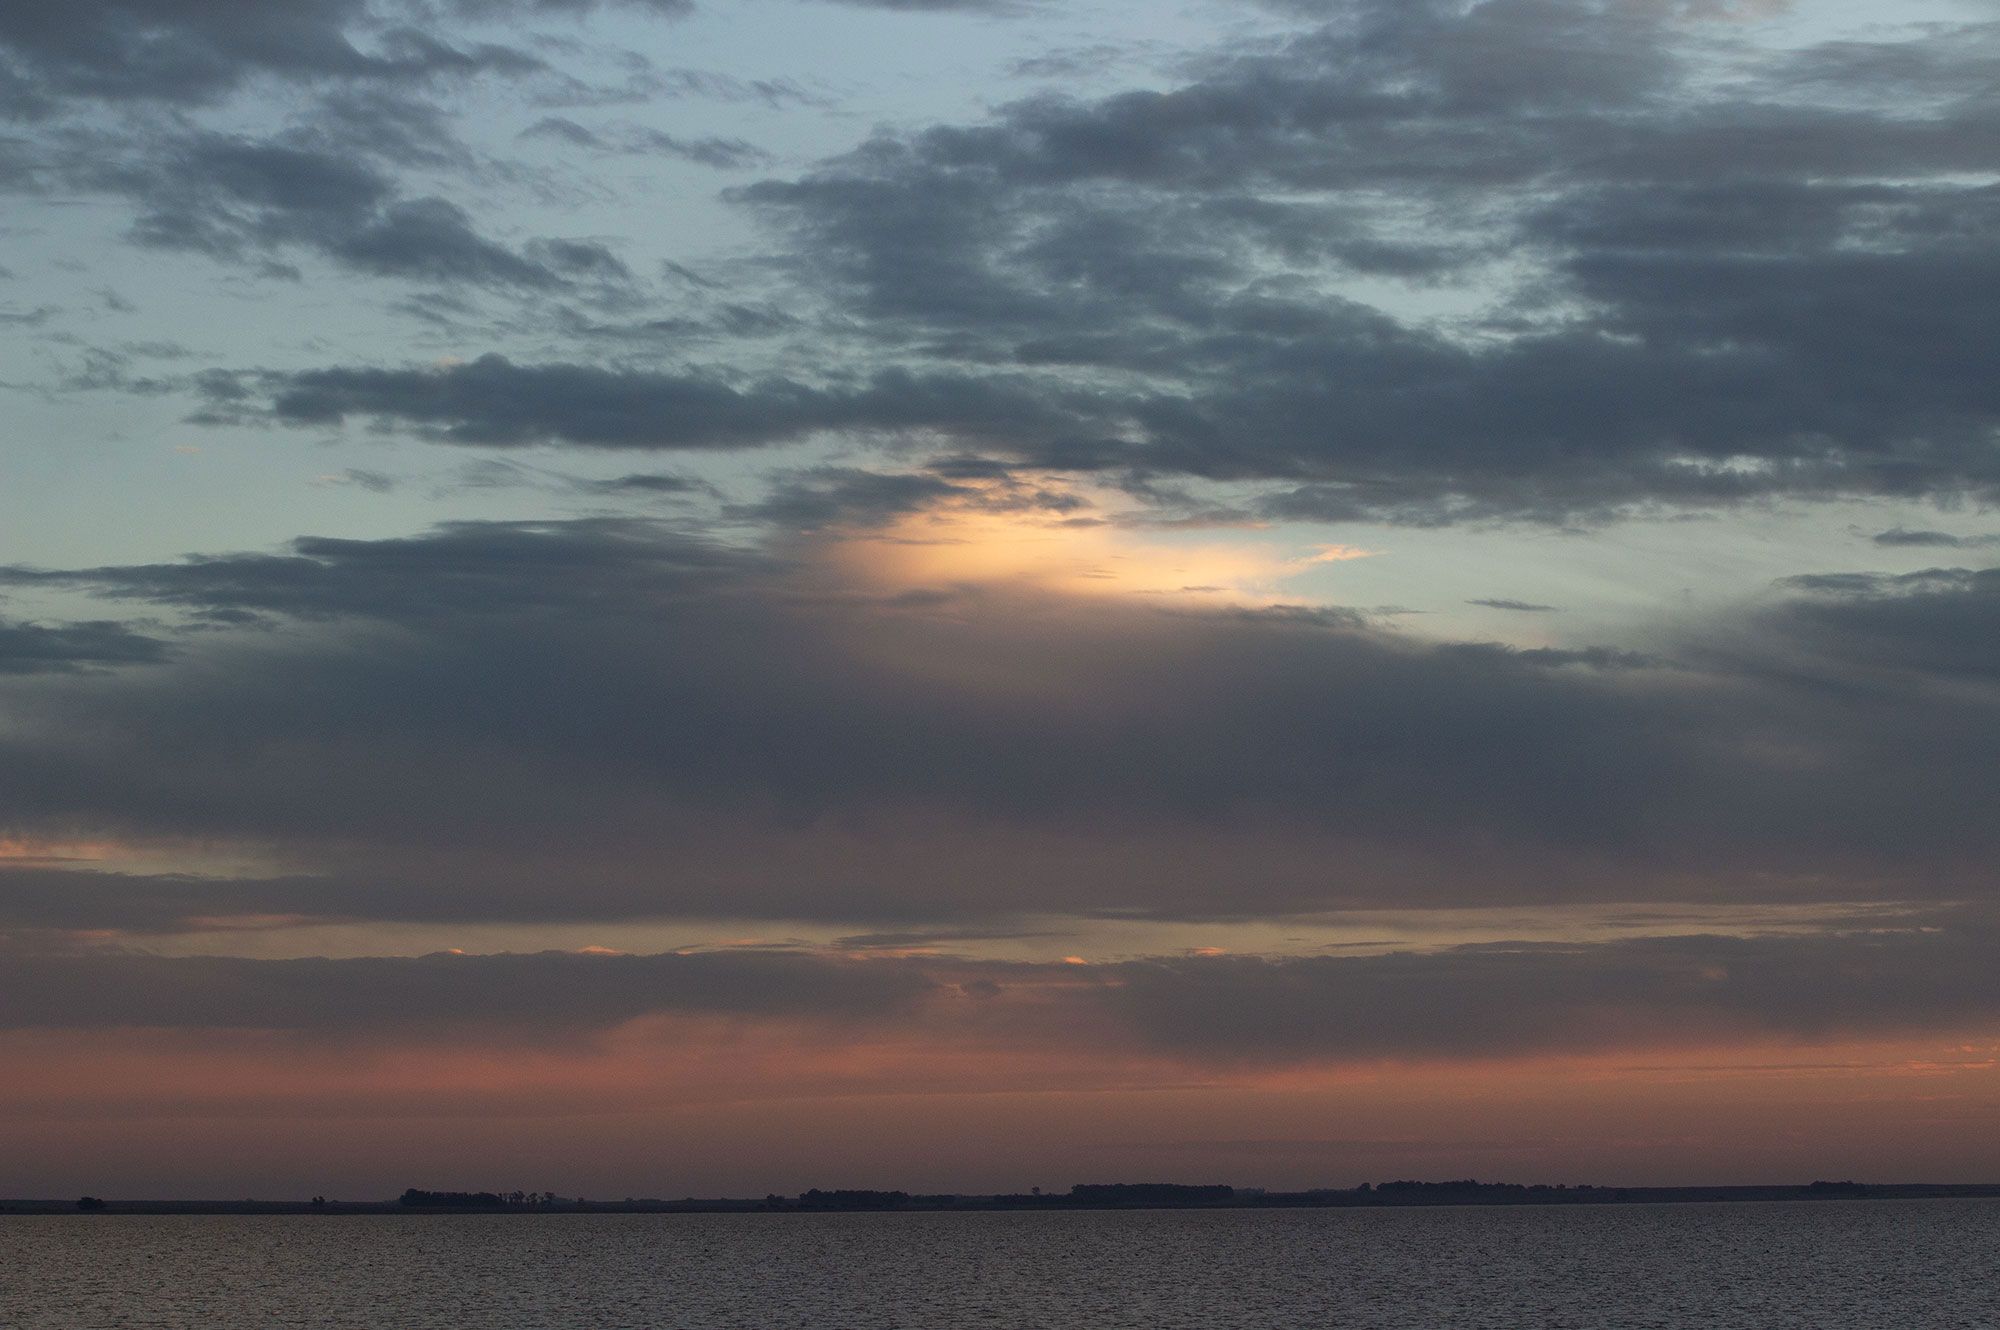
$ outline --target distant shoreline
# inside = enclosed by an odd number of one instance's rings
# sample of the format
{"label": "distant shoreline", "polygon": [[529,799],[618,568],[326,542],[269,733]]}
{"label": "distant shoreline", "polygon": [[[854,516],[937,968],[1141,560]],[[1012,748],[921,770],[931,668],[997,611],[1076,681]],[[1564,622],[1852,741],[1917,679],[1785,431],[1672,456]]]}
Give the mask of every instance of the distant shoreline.
{"label": "distant shoreline", "polygon": [[1465,1182],[1427,1183],[1401,1182],[1347,1189],[1319,1189],[1290,1192],[1165,1184],[1110,1184],[1078,1187],[1067,1193],[914,1195],[901,1192],[845,1190],[759,1198],[713,1198],[597,1200],[549,1197],[524,1202],[488,1193],[422,1193],[419,1201],[124,1200],[113,1198],[0,1200],[0,1215],[501,1215],[903,1213],[1132,1210],[1139,1209],[1348,1209],[1459,1206],[1543,1206],[1867,1200],[2000,1199],[2000,1184],[1871,1184],[1828,1181],[1802,1185],[1651,1187],[1556,1186]]}

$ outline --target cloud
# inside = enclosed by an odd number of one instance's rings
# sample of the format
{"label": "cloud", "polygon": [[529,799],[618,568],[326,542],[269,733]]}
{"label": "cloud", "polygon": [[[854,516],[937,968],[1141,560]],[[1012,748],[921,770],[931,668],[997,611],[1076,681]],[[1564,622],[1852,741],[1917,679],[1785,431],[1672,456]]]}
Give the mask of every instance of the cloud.
{"label": "cloud", "polygon": [[[1362,5],[1278,46],[1215,55],[1182,87],[1095,98],[1049,95],[1011,104],[987,121],[885,135],[796,179],[765,181],[734,193],[792,236],[797,270],[832,309],[863,320],[863,345],[914,359],[931,354],[1100,384],[1102,412],[1064,439],[1017,439],[1015,455],[1040,465],[1280,483],[1266,515],[1307,519],[1600,518],[1653,505],[1714,508],[1774,495],[1992,496],[1997,478],[1986,440],[2000,407],[1982,367],[1942,348],[1984,344],[1995,194],[1978,180],[1996,124],[1973,73],[1996,34],[1980,26],[1774,54],[1646,8],[1534,0],[1469,5]],[[1357,278],[1475,295],[1470,313],[1438,321],[1345,297]],[[1728,96],[1707,92],[1718,58],[1732,62]]]}
{"label": "cloud", "polygon": [[[511,72],[540,68],[542,62],[510,48],[477,42],[459,46],[415,26],[420,6],[362,0],[263,0],[248,9],[229,0],[188,0],[165,7],[142,0],[25,0],[0,15],[0,103],[19,113],[50,113],[68,99],[187,106],[216,101],[260,78],[303,83],[336,80],[397,86],[492,69]],[[600,7],[598,0],[463,0],[447,7],[460,16],[486,21],[584,13]],[[632,7],[668,17],[688,12],[689,0],[628,0]]]}
{"label": "cloud", "polygon": [[1874,534],[1871,538],[1876,545],[1897,548],[1985,548],[2000,544],[2000,535],[1958,536],[1943,532],[1926,530],[1913,530],[1897,527]]}
{"label": "cloud", "polygon": [[1557,612],[1558,607],[1549,605],[1504,598],[1469,599],[1466,603],[1487,608],[1520,613],[1542,613]]}
{"label": "cloud", "polygon": [[[1274,521],[1597,521],[1666,508],[1719,508],[1783,497],[1992,498],[2000,483],[1989,440],[2000,401],[1974,353],[1989,337],[1995,191],[1979,182],[1996,128],[1979,72],[1998,37],[1991,28],[1885,30],[1867,39],[1778,51],[1686,8],[1559,0],[1488,0],[1471,6],[1362,4],[1326,10],[1285,39],[1223,46],[1185,64],[1180,85],[1099,97],[1048,92],[971,122],[886,132],[793,178],[756,181],[726,196],[770,227],[781,251],[759,269],[789,286],[691,301],[709,309],[611,325],[551,315],[582,350],[529,363],[493,352],[449,371],[359,363],[212,375],[210,421],[266,415],[299,424],[359,416],[443,441],[629,447],[745,447],[832,431],[889,449],[921,442],[1036,469],[1100,475],[1136,494],[1221,482],[1241,486],[1231,510]],[[373,275],[631,308],[646,294],[615,251],[597,240],[494,240],[460,204],[389,173],[439,149],[436,111],[401,85],[373,102],[389,133],[351,78],[328,87],[324,122],[263,138],[189,132],[122,151],[71,126],[66,151],[29,153],[24,178],[79,183],[135,201],[139,241],[272,266],[301,251]],[[546,115],[525,134],[586,152],[657,152],[734,170],[757,160],[750,143]],[[698,71],[653,71],[656,95],[780,96]],[[770,374],[761,339],[810,330],[814,377]],[[354,6],[292,0],[272,12],[324,35],[362,22]],[[604,364],[588,347],[643,344],[678,356],[700,337],[704,365]],[[376,47],[447,57],[405,34]],[[206,34],[221,21],[194,5],[186,30]],[[511,6],[511,18],[588,7]]]}
{"label": "cloud", "polygon": [[644,472],[631,473],[605,480],[589,482],[590,487],[597,492],[612,494],[672,495],[701,492],[706,488],[703,483],[688,477],[669,473]]}
{"label": "cloud", "polygon": [[[45,357],[33,407],[60,434],[72,394],[131,393],[130,447],[222,463],[235,444],[293,450],[269,484],[364,526],[285,541],[227,535],[170,559],[138,528],[90,556],[12,551],[0,624],[0,1032],[26,1074],[4,1112],[96,1167],[227,1112],[311,1136],[337,1111],[379,1160],[422,1119],[520,1150],[508,1113],[591,1132],[612,1121],[650,1151],[697,1099],[740,1147],[747,1103],[778,1124],[827,1117],[802,1152],[904,1135],[887,1102],[963,1159],[963,1122],[1033,1110],[1102,1136],[1081,1095],[1139,1087],[1155,1128],[1234,1087],[1224,1114],[1362,1111],[1393,1119],[1438,1090],[1485,1114],[1506,1076],[1521,1139],[1547,1134],[1548,1058],[1591,1058],[1610,1088],[1573,1115],[1597,1129],[1639,1083],[1612,1053],[1973,1032],[1993,1024],[2000,582],[1973,514],[2000,497],[1994,374],[2000,26],[1883,21],[1837,43],[1692,0],[1276,0],[1202,50],[1107,84],[1094,47],[1022,64],[1032,95],[949,121],[863,130],[821,87],[653,63],[685,0],[0,0],[0,188],[29,203],[23,241],[46,252],[1,315]],[[1896,512],[1846,533],[1871,559],[1704,597],[1610,643],[1556,603],[1432,587],[1447,615],[1293,601],[1307,587],[1372,603],[1434,569],[1371,524],[1483,523],[1484,585],[1530,597],[1493,528],[1885,496]],[[138,326],[185,318],[168,267],[225,264],[217,299],[284,298],[198,354]],[[956,31],[1035,8],[1000,0],[883,0],[825,23]],[[555,519],[454,522],[388,538],[379,523],[421,504]],[[1562,631],[1535,649],[1447,636],[1498,616]],[[529,938],[582,951],[302,957]],[[1500,1058],[1514,1066],[1304,1075],[1299,1068]],[[144,252],[62,255],[84,220]],[[853,134],[844,152],[799,166],[798,144]],[[1768,1118],[1740,1077],[1713,1102]],[[670,98],[730,103],[739,128]]]}
{"label": "cloud", "polygon": [[569,118],[552,116],[541,119],[517,136],[523,139],[541,139],[592,152],[658,155],[675,158],[720,169],[739,169],[767,163],[770,155],[742,139],[713,136],[689,139],[650,127],[622,124],[595,131]]}
{"label": "cloud", "polygon": [[516,250],[480,235],[466,210],[440,197],[404,198],[392,178],[345,145],[316,146],[305,136],[258,139],[198,133],[144,152],[129,164],[93,168],[89,183],[126,195],[139,207],[131,236],[146,247],[197,251],[219,259],[268,258],[272,254],[303,247],[342,267],[378,276],[451,285],[460,283],[526,291],[598,290],[621,294],[631,288],[632,276],[612,252],[596,242],[539,238]]}
{"label": "cloud", "polygon": [[382,471],[360,468],[348,468],[339,473],[332,473],[315,477],[313,484],[325,486],[351,486],[365,490],[371,493],[382,494],[393,492],[399,483],[396,477]]}
{"label": "cloud", "polygon": [[167,642],[136,632],[126,624],[101,620],[51,626],[0,619],[0,675],[12,675],[72,672],[83,669],[132,664],[154,664],[166,660],[168,652]]}
{"label": "cloud", "polygon": [[[190,638],[174,661],[136,672],[37,679],[33,692],[1,692],[0,794],[21,833],[85,827],[115,838],[259,845],[322,882],[309,912],[339,917],[594,919],[686,914],[869,920],[966,920],[1052,909],[1209,917],[1372,903],[1683,899],[1917,899],[1986,894],[1996,831],[1982,796],[1999,714],[1984,689],[1995,655],[1992,574],[1953,571],[1906,590],[1879,584],[1788,594],[1749,618],[1714,623],[1656,651],[1421,643],[1339,610],[1196,607],[1015,586],[872,581],[835,561],[791,558],[652,522],[461,523],[396,540],[300,539],[289,551],[74,570],[7,569],[9,585],[94,593],[236,628]],[[248,913],[300,912],[298,887],[244,894]]]}
{"label": "cloud", "polygon": [[1685,936],[1575,945],[1489,944],[1354,958],[1154,957],[1104,964],[975,962],[942,957],[844,957],[752,950],[637,956],[598,952],[278,960],[161,957],[118,951],[10,951],[0,975],[0,1025],[7,1029],[250,1029],[403,1044],[472,1038],[518,1043],[599,1035],[653,1016],[806,1023],[834,1041],[917,1040],[1063,1056],[1149,1057],[1213,1068],[1568,1054],[1900,1034],[1986,1022],[2000,1012],[1987,924],[1967,917],[1940,928],[1748,938]]}
{"label": "cloud", "polygon": [[859,381],[815,384],[774,376],[745,380],[718,370],[615,369],[577,363],[517,364],[504,356],[490,353],[470,362],[391,370],[357,366],[287,372],[213,373],[204,379],[209,421],[269,418],[284,424],[322,426],[357,416],[410,427],[440,442],[508,447],[558,441],[600,448],[697,449],[756,447],[800,438],[818,431],[866,430],[893,433],[934,429],[976,442],[1020,430],[1055,431],[1065,419],[1065,402],[1039,397],[1026,382],[940,373],[921,376],[886,370]]}
{"label": "cloud", "polygon": [[290,260],[303,251],[349,271],[443,286],[483,286],[518,295],[563,295],[607,306],[630,303],[640,285],[613,251],[598,241],[540,237],[511,245],[486,237],[465,208],[437,194],[411,195],[399,175],[404,168],[472,170],[472,154],[452,136],[438,107],[405,97],[354,98],[338,92],[325,95],[299,125],[262,136],[202,129],[178,119],[157,128],[66,126],[25,142],[21,177],[10,184],[29,193],[62,193],[117,200],[133,209],[127,238],[142,247],[199,253],[268,276],[303,279]]}
{"label": "cloud", "polygon": [[854,523],[876,526],[903,514],[920,511],[944,500],[966,497],[976,492],[931,474],[883,473],[851,468],[825,467],[789,477],[778,482],[761,502],[732,509],[736,514],[791,528],[805,529]]}
{"label": "cloud", "polygon": [[[528,96],[585,86],[525,48],[539,46],[531,24],[615,6],[618,0],[514,0],[438,5],[387,0],[272,0],[246,20],[237,6],[200,0],[163,7],[134,0],[83,0],[78,4],[14,6],[0,21],[0,105],[32,123],[0,151],[0,187],[31,195],[115,199],[134,210],[128,239],[144,247],[201,253],[268,278],[303,280],[295,255],[306,252],[350,271],[446,286],[474,284],[517,296],[560,295],[603,306],[631,304],[637,284],[614,253],[599,241],[544,236],[511,243],[492,238],[464,204],[448,196],[451,176],[520,183],[527,168],[486,159],[459,139],[446,85],[489,76]],[[662,137],[652,146],[718,165],[754,162],[748,144]],[[512,24],[522,48],[439,34],[466,22]],[[684,0],[627,0],[621,7],[669,15],[685,11]],[[170,103],[167,114],[104,115],[150,102]],[[406,183],[406,170],[426,173],[417,188]],[[279,126],[247,133],[244,124]]]}
{"label": "cloud", "polygon": [[1769,938],[1669,937],[1587,945],[1483,945],[1387,956],[1269,960],[1250,958],[1164,958],[1115,967],[1116,984],[1105,996],[1128,1025],[1154,1046],[1204,1057],[1291,1060],[1502,1056],[1733,1042],[1775,1037],[1798,1041],[1988,1021],[2000,996],[1977,961],[1988,931],[1977,923],[1963,929]]}
{"label": "cloud", "polygon": [[0,571],[0,580],[29,585],[95,585],[117,596],[208,611],[274,613],[311,619],[341,616],[391,621],[558,606],[584,586],[628,609],[644,603],[648,594],[698,593],[709,575],[748,574],[760,564],[755,556],[649,524],[605,519],[539,523],[455,523],[409,540],[378,541],[302,537],[285,555],[210,556],[179,563],[64,572],[16,568]]}
{"label": "cloud", "polygon": [[865,8],[873,8],[904,12],[1016,14],[1034,12],[1037,7],[1032,0],[834,0],[834,2]]}
{"label": "cloud", "polygon": [[931,986],[922,973],[889,965],[863,970],[804,955],[756,953],[633,956],[547,952],[533,955],[472,957],[442,954],[413,958],[276,961],[206,958],[187,961],[153,957],[9,955],[7,1028],[153,1025],[307,1030],[322,1033],[395,1030],[401,1033],[490,1027],[514,1036],[606,1028],[661,1011],[834,1018],[876,1015],[913,1002]]}
{"label": "cloud", "polygon": [[1794,577],[1787,584],[1813,594],[1786,604],[1775,616],[1792,636],[1809,642],[1817,655],[1856,666],[1918,673],[1941,680],[1992,680],[2000,673],[2000,569],[1933,568],[1905,574],[1853,573]]}

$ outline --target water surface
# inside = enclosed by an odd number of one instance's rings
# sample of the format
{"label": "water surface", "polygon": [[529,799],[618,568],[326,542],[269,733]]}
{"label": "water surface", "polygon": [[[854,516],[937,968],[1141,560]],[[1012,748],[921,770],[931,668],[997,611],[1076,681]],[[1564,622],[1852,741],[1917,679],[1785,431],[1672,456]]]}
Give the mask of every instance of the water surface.
{"label": "water surface", "polygon": [[2000,1200],[1366,1210],[617,1216],[0,1216],[0,1325],[16,1330],[148,1327],[175,1330],[551,1328],[938,1330],[1134,1327],[1215,1330],[1307,1326],[1395,1330],[1441,1327],[1539,1328],[1972,1328],[2000,1327]]}

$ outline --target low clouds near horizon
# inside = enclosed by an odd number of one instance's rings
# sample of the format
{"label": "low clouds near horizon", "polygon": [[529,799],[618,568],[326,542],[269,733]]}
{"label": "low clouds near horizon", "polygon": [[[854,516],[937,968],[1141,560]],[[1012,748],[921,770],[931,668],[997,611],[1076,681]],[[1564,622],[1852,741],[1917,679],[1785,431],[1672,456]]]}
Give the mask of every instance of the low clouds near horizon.
{"label": "low clouds near horizon", "polygon": [[418,537],[373,541],[302,539],[289,552],[74,570],[0,569],[0,586],[74,590],[188,618],[173,650],[107,621],[23,638],[44,666],[55,644],[151,664],[23,675],[0,788],[24,826],[82,827],[139,844],[184,839],[265,847],[294,869],[333,874],[316,893],[282,880],[270,902],[244,883],[243,911],[369,918],[583,919],[661,916],[974,919],[1041,910],[1207,916],[1403,903],[1433,906],[1514,901],[1985,899],[1994,832],[1981,784],[1994,735],[1995,572],[1939,569],[1915,575],[1808,575],[1764,607],[1648,653],[1424,640],[1383,621],[1273,607],[1148,604],[977,585],[919,596],[837,578],[815,547],[783,553],[726,545],[653,522],[582,519],[555,523],[458,523]]}

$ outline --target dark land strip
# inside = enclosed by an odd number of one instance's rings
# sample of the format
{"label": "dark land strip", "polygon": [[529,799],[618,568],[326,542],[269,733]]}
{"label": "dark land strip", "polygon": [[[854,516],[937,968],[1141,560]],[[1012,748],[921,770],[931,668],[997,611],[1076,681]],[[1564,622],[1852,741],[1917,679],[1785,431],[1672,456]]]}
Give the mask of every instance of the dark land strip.
{"label": "dark land strip", "polygon": [[858,1189],[812,1190],[793,1196],[600,1200],[541,1193],[409,1190],[395,1200],[127,1200],[87,1196],[72,1200],[29,1199],[0,1201],[0,1214],[123,1214],[240,1215],[301,1214],[517,1214],[924,1212],[978,1212],[1048,1210],[1358,1208],[1479,1205],[1515,1206],[2000,1198],[2000,1184],[1877,1184],[1821,1181],[1800,1185],[1621,1187],[1499,1183],[1460,1180],[1441,1182],[1395,1181],[1343,1189],[1289,1191],[1164,1183],[1080,1184],[1063,1193],[930,1194]]}

